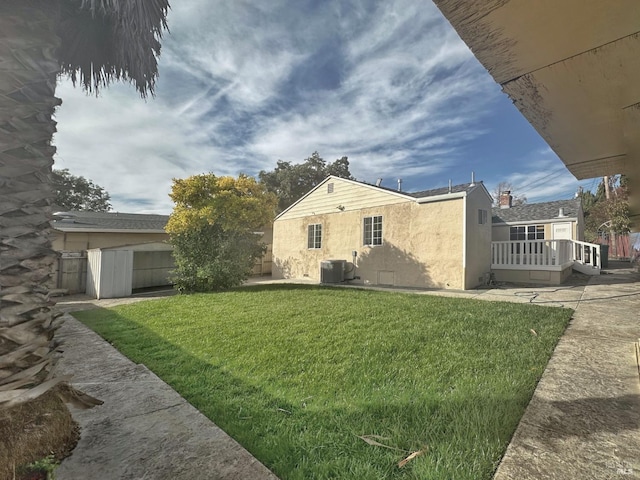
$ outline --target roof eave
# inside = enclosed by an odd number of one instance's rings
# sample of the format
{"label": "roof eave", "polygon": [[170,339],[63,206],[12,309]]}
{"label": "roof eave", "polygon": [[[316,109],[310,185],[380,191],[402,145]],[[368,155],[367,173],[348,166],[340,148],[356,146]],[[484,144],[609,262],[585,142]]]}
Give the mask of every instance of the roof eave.
{"label": "roof eave", "polygon": [[114,229],[92,228],[73,228],[53,226],[52,229],[65,233],[74,233],[72,232],[81,233],[138,233],[161,234],[166,234],[166,231],[163,229]]}
{"label": "roof eave", "polygon": [[498,226],[505,225],[527,225],[543,223],[550,223],[560,221],[578,221],[578,217],[555,217],[557,218],[544,219],[528,220],[524,221],[522,220],[504,221],[494,222],[492,219],[492,225]]}
{"label": "roof eave", "polygon": [[447,200],[451,199],[462,198],[466,197],[468,193],[467,191],[461,191],[463,192],[450,193],[432,196],[427,197],[413,198],[418,203],[427,203]]}

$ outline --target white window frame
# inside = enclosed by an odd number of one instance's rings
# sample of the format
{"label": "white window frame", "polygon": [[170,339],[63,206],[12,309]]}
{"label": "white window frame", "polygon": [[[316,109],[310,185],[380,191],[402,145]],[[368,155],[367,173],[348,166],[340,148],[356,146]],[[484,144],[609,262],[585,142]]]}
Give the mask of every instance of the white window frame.
{"label": "white window frame", "polygon": [[[509,231],[510,241],[542,240],[546,239],[544,233],[545,228],[543,224],[537,224],[533,225],[511,225]],[[516,238],[519,236],[524,236],[524,238]],[[522,229],[521,233],[518,229]],[[514,229],[516,230],[514,233]]]}
{"label": "white window frame", "polygon": [[322,224],[318,223],[318,224],[308,224],[307,247],[309,249],[322,249]]}
{"label": "white window frame", "polygon": [[[517,242],[539,240],[545,240],[545,227],[541,224],[533,224],[531,225],[511,225],[509,231],[510,242]],[[530,253],[539,253],[539,244],[535,243],[532,247],[530,243],[528,249]],[[511,244],[511,253],[520,253],[520,243]],[[524,236],[524,238],[516,238],[519,236]]]}
{"label": "white window frame", "polygon": [[[383,237],[382,233],[383,223],[383,219],[382,215],[377,215],[373,216],[368,216],[363,218],[363,246],[379,246],[383,244]],[[371,223],[368,228],[367,223]]]}

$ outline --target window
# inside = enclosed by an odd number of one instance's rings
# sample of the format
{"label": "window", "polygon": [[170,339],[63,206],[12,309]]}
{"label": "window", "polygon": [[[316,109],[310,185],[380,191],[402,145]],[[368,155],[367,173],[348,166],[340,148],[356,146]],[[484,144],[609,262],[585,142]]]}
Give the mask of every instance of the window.
{"label": "window", "polygon": [[318,249],[322,248],[322,224],[312,224],[308,226],[308,249]]}
{"label": "window", "polygon": [[[540,240],[544,240],[544,225],[530,225],[526,226],[514,226],[510,227],[510,240],[513,241]],[[525,253],[542,253],[542,246],[536,243],[534,244],[529,244],[525,245]],[[520,253],[520,244],[511,245],[511,253]]]}
{"label": "window", "polygon": [[544,225],[530,225],[528,226],[514,226],[510,227],[510,241],[527,240],[544,240]]}
{"label": "window", "polygon": [[374,216],[370,217],[364,217],[364,227],[363,244],[373,246],[378,245],[382,245],[382,216]]}
{"label": "window", "polygon": [[482,209],[478,209],[478,223],[481,224],[486,224],[487,222],[487,210]]}
{"label": "window", "polygon": [[327,193],[329,194],[334,192],[334,183],[328,183],[327,186]]}

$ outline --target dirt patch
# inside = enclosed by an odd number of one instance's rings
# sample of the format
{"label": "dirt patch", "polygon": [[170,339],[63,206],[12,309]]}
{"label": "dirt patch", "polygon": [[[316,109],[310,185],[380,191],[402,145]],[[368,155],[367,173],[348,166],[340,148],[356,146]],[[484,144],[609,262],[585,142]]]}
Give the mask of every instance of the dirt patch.
{"label": "dirt patch", "polygon": [[57,394],[59,389],[55,388],[31,402],[8,409],[0,410],[0,479],[13,479],[15,474],[16,480],[45,478],[47,477],[29,476],[29,472],[21,472],[21,467],[40,460],[52,455],[59,461],[70,455],[79,438],[79,427],[72,417],[67,407]]}

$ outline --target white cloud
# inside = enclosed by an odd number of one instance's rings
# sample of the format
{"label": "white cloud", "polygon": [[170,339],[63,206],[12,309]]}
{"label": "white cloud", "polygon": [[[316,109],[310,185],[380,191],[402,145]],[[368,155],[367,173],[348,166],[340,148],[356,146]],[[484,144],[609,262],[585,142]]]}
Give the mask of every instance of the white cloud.
{"label": "white cloud", "polygon": [[[172,177],[183,177],[211,169],[210,158],[215,156],[215,148],[205,143],[205,139],[191,121],[173,113],[163,102],[152,100],[142,101],[131,88],[116,85],[103,92],[99,98],[88,96],[78,89],[74,89],[67,83],[62,83],[57,90],[57,95],[63,98],[63,105],[57,110],[58,131],[53,138],[58,150],[55,160],[57,168],[68,168],[73,174],[85,176],[105,188],[114,198],[114,208],[123,211],[170,211],[172,206],[168,196]],[[139,199],[146,199],[146,203],[141,204]],[[232,168],[227,173],[235,173]]]}
{"label": "white cloud", "polygon": [[[372,24],[359,35],[353,35],[346,46],[348,62],[341,88],[310,99],[306,109],[270,119],[269,125],[257,134],[250,149],[257,155],[271,158],[300,159],[301,155],[317,149],[328,157],[348,155],[355,164],[354,171],[380,173],[403,170],[407,162],[439,152],[446,142],[452,148],[458,138],[465,141],[471,133],[468,120],[479,116],[493,94],[488,76],[472,61],[470,52],[442,21],[434,21],[434,12],[408,1],[406,5],[382,8]],[[447,163],[434,161],[412,167],[410,174],[432,174],[445,167]],[[457,74],[448,74],[445,82],[436,78],[448,70],[457,70]],[[344,20],[342,28],[348,31],[357,29]],[[420,33],[405,35],[408,24]],[[464,136],[459,136],[457,130],[466,131]]]}
{"label": "white cloud", "polygon": [[[558,159],[555,153],[549,148],[531,152],[520,159],[515,159],[514,164],[522,167],[499,180],[511,184],[514,194],[527,196],[528,203],[534,203],[572,198],[577,190],[579,183]],[[489,191],[493,194],[499,182],[495,181],[488,184]]]}
{"label": "white cloud", "polygon": [[454,167],[460,159],[459,149],[482,134],[486,127],[478,123],[498,94],[495,84],[432,4],[401,0],[386,2],[298,2],[279,0],[262,4],[246,1],[185,0],[172,6],[169,18],[171,34],[165,35],[156,98],[142,101],[131,86],[113,85],[96,99],[70,87],[68,80],[62,80],[56,93],[65,101],[57,111],[58,131],[53,140],[58,147],[57,166],[93,180],[112,193],[114,208],[121,211],[169,212],[173,208],[168,196],[172,178],[211,171],[219,175],[253,174],[274,168],[278,159],[299,162],[317,150],[328,162],[347,154],[357,178],[371,181],[378,177],[424,179]]}

